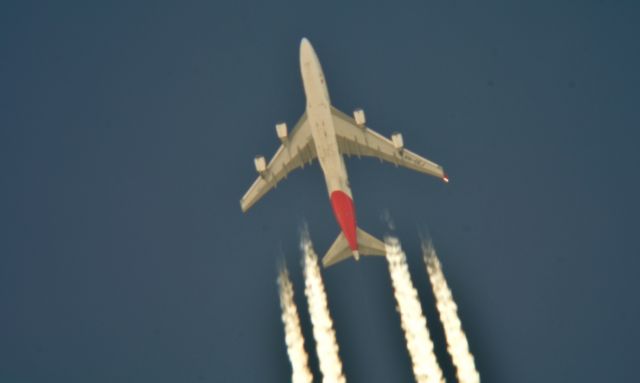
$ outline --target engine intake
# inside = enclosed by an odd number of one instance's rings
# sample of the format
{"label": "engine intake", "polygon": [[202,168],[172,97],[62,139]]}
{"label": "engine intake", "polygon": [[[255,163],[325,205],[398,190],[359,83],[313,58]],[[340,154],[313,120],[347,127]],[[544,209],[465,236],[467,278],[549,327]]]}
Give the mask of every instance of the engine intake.
{"label": "engine intake", "polygon": [[283,122],[281,123],[276,124],[276,129],[277,135],[281,142],[283,142],[283,143],[287,140],[288,136],[287,124]]}
{"label": "engine intake", "polygon": [[363,127],[365,126],[366,120],[365,114],[363,109],[357,108],[359,109],[354,110],[353,115],[355,121],[358,126]]}
{"label": "engine intake", "polygon": [[396,132],[391,135],[391,139],[396,150],[401,151],[403,150],[404,146],[402,134]]}
{"label": "engine intake", "polygon": [[256,156],[254,160],[254,164],[257,172],[261,175],[265,173],[267,165],[264,156]]}

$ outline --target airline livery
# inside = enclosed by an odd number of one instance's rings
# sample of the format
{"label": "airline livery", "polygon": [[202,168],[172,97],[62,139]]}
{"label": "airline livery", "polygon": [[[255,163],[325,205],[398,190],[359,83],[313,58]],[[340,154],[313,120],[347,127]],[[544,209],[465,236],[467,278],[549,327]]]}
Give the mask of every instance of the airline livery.
{"label": "airline livery", "polygon": [[445,182],[449,181],[441,166],[422,157],[404,148],[403,139],[401,133],[393,133],[390,140],[366,127],[364,112],[360,109],[355,110],[352,118],[332,106],[323,72],[315,51],[308,40],[303,38],[300,47],[300,64],[306,99],[306,110],[297,123],[292,132],[288,135],[286,124],[282,123],[276,125],[277,134],[282,144],[268,164],[263,156],[256,157],[254,163],[259,176],[239,202],[244,213],[291,171],[313,161],[317,158],[324,174],[333,211],[341,232],[322,260],[323,266],[328,267],[351,256],[358,260],[360,255],[385,255],[385,248],[383,243],[357,226],[354,206],[343,155],[370,156],[440,178]]}

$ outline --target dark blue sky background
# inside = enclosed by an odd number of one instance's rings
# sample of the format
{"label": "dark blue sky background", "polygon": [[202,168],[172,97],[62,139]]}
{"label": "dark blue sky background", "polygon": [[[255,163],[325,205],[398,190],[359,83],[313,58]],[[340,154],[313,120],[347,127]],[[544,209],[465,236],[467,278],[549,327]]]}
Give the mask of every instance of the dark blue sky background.
{"label": "dark blue sky background", "polygon": [[[425,309],[443,368],[454,381],[420,253],[418,230],[428,230],[438,250],[484,382],[580,382],[633,381],[637,376],[639,334],[638,167],[640,52],[637,2],[549,1],[422,1],[397,3],[295,2],[38,2],[2,2],[0,18],[0,382],[283,382],[290,378],[275,284],[277,259],[284,256],[291,270],[314,369],[319,380],[299,267],[298,229],[306,221],[319,254],[323,254],[338,233],[318,165],[296,172],[243,216],[238,201],[255,177],[252,161],[255,154],[273,155],[278,145],[273,124],[283,119],[292,126],[304,110],[304,98],[298,65],[298,45],[303,35],[311,39],[323,65],[334,105],[347,112],[363,106],[370,126],[382,134],[403,131],[407,147],[443,165],[451,177],[451,184],[369,159],[347,161],[360,226],[379,237],[385,233],[384,211],[393,217]],[[340,264],[324,273],[347,379],[351,382],[407,382],[413,379],[383,258]]]}

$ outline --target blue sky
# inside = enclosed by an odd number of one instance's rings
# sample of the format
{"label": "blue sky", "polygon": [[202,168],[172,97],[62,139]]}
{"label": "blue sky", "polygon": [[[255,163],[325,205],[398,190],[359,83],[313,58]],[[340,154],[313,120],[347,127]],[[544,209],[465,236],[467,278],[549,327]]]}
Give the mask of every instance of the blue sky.
{"label": "blue sky", "polygon": [[[284,119],[292,127],[305,108],[298,63],[298,41],[308,36],[321,58],[333,104],[346,112],[363,106],[370,127],[385,135],[401,130],[407,147],[445,166],[452,184],[368,159],[347,161],[359,225],[378,237],[386,233],[385,211],[393,218],[432,329],[439,357],[450,382],[453,378],[420,254],[419,231],[428,231],[439,253],[484,382],[572,382],[631,381],[635,375],[636,344],[640,343],[637,227],[639,66],[638,7],[634,2],[518,2],[426,1],[383,4],[274,2],[149,2],[96,4],[83,2],[30,3],[4,2],[0,14],[0,229],[0,382],[219,382],[282,381],[290,378],[275,284],[277,259],[284,258],[291,270],[310,354],[313,346],[302,290],[298,236],[300,225],[307,223],[318,254],[326,251],[338,232],[317,163],[294,174],[244,215],[237,202],[255,177],[252,161],[255,154],[273,155],[278,145],[274,124]],[[412,376],[383,259],[367,259],[338,265],[324,273],[348,382],[410,381]]]}

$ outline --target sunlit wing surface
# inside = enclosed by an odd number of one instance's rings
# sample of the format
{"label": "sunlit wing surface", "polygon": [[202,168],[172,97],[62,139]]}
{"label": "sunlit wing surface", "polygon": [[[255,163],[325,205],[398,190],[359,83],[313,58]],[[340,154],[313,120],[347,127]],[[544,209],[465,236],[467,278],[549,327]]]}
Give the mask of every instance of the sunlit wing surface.
{"label": "sunlit wing surface", "polygon": [[305,112],[300,119],[289,136],[283,140],[283,142],[264,170],[260,172],[260,175],[245,194],[240,201],[242,210],[245,212],[287,175],[291,171],[313,161],[316,157],[315,147],[312,139],[310,127]]}
{"label": "sunlit wing surface", "polygon": [[404,148],[402,144],[402,139],[400,138],[397,144],[363,125],[359,126],[354,119],[333,107],[332,108],[332,115],[339,148],[340,152],[346,155],[366,156],[375,157],[388,162],[440,178],[447,182],[449,182],[441,166],[418,155]]}

